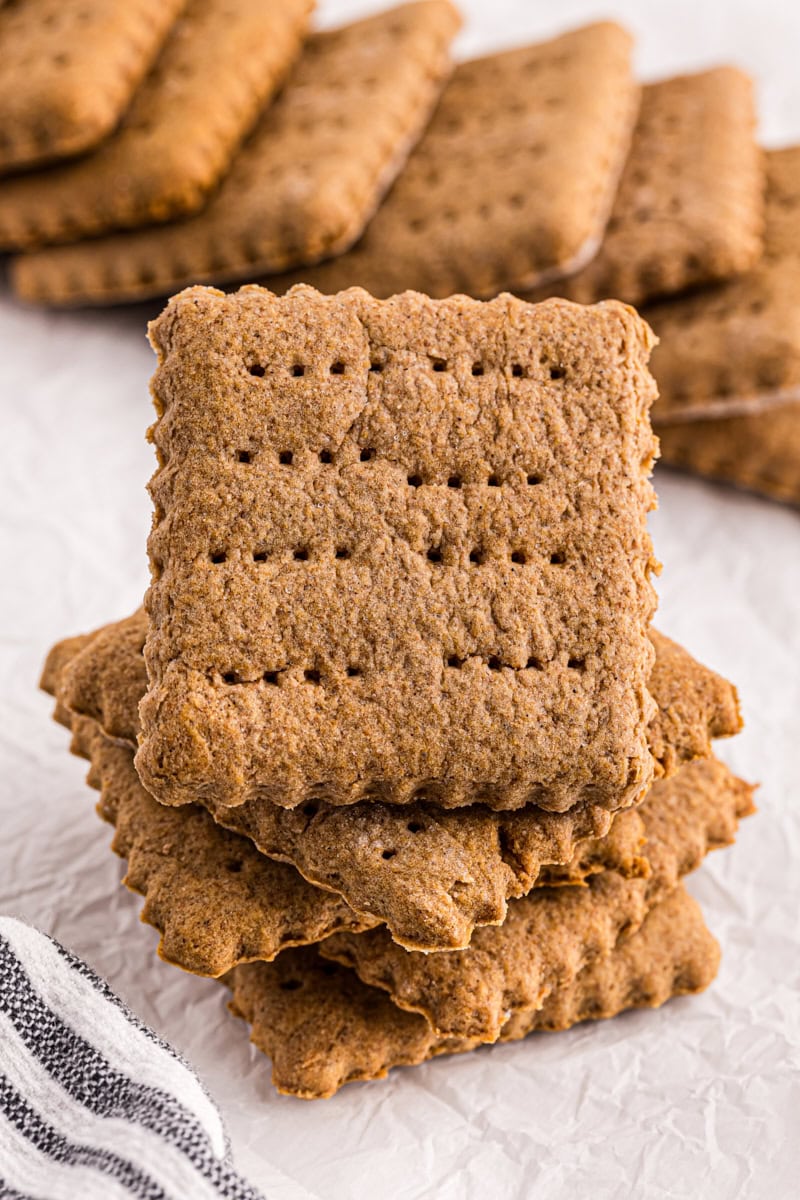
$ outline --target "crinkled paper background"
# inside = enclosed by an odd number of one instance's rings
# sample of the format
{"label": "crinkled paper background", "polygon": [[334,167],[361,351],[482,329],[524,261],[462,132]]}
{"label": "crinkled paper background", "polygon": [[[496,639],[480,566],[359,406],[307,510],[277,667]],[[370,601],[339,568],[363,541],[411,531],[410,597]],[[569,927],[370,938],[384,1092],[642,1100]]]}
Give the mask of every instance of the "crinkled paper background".
{"label": "crinkled paper background", "polygon": [[[394,1073],[386,1082],[348,1087],[333,1101],[309,1104],[275,1095],[266,1061],[249,1048],[245,1027],[228,1016],[221,986],[184,975],[155,959],[156,934],[138,922],[139,900],[118,886],[123,867],[109,852],[110,830],[94,816],[95,796],[83,786],[84,764],[67,755],[67,734],[49,720],[50,702],[35,689],[41,662],[52,640],[125,615],[140,602],[146,579],[144,544],[150,516],[144,486],[154,462],[142,435],[151,417],[147,386],[153,362],[143,329],[154,308],[107,313],[51,314],[22,310],[0,290],[0,575],[2,579],[0,771],[0,910],[22,916],[72,947],[105,976],[136,1012],[189,1056],[223,1109],[240,1168],[274,1200],[368,1198],[611,1197],[789,1198],[800,1194],[800,828],[797,765],[800,742],[800,513],[658,470],[661,509],[652,522],[657,551],[663,562],[659,626],[741,686],[747,731],[721,751],[738,773],[761,782],[758,815],[744,824],[736,848],[714,855],[690,884],[724,950],[721,973],[708,994],[609,1022]],[[730,59],[758,75],[764,141],[773,146],[800,139],[800,5],[773,0],[607,1],[460,0],[469,22],[458,48],[464,56],[537,37],[596,16],[618,15],[638,33],[638,67],[644,79]],[[321,13],[327,23],[379,7],[376,3],[328,0]]]}

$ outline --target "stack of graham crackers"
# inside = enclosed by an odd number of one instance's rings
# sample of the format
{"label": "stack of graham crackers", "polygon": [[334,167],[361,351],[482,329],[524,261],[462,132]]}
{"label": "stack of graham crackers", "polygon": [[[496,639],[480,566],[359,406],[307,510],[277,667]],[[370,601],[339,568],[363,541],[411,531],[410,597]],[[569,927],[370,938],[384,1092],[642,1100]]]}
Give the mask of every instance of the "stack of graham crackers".
{"label": "stack of graham crackers", "polygon": [[304,1098],[329,1096],[347,1081],[381,1078],[390,1068],[649,1005],[704,988],[715,974],[719,950],[681,881],[713,848],[730,844],[753,791],[712,755],[711,742],[741,728],[735,688],[652,628],[654,559],[645,521],[654,503],[649,326],[630,308],[611,300],[588,308],[566,301],[431,299],[413,291],[382,301],[357,288],[329,297],[301,284],[282,297],[253,285],[230,295],[196,286],[173,298],[149,332],[160,362],[153,383],[158,467],[150,486],[155,512],[149,547],[152,581],[143,609],[121,622],[55,646],[42,679],[101,793],[99,813],[116,826],[113,848],[128,860],[127,885],[145,896],[142,917],[161,933],[161,957],[191,972],[223,979],[256,1045],[271,1056],[276,1087]]}
{"label": "stack of graham crackers", "polygon": [[796,249],[800,228],[800,147],[763,155],[756,142],[752,83],[739,69],[722,67],[638,87],[631,71],[631,37],[614,23],[597,23],[550,40],[452,66],[449,49],[460,20],[449,0],[412,2],[332,32],[310,32],[311,0],[169,0],[131,0],[123,12],[109,1],[28,0],[0,10],[0,171],[26,171],[0,180],[0,249],[21,252],[10,268],[12,287],[28,302],[52,305],[111,304],[170,294],[189,284],[264,280],[277,294],[302,281],[330,294],[357,285],[382,298],[411,288],[440,298],[458,292],[485,299],[507,290],[531,299],[553,294],[587,302],[613,297],[635,304],[659,301],[648,316],[662,342],[652,365],[662,393],[653,418],[663,429],[663,460],[800,504],[800,291]]}

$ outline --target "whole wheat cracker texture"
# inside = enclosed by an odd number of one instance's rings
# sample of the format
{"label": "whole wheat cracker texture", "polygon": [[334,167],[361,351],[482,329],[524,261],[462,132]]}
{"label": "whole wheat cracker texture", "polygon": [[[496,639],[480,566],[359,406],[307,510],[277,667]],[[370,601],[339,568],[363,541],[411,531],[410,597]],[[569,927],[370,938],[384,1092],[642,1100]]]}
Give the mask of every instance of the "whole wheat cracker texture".
{"label": "whole wheat cracker texture", "polygon": [[[117,828],[111,849],[129,861],[125,884],[146,898],[141,918],[160,932],[159,953],[165,960],[197,974],[218,976],[245,961],[270,960],[289,946],[311,944],[342,930],[360,932],[379,924],[379,917],[356,913],[337,893],[310,885],[293,867],[267,857],[248,839],[218,826],[207,812],[196,806],[169,807],[160,805],[141,788],[130,748],[110,742],[90,719],[72,716],[72,752],[90,760],[87,782],[102,793],[96,811]],[[644,837],[642,822],[636,809],[618,814],[607,837],[576,846],[573,862],[564,865],[555,882],[576,882],[598,870],[615,870],[625,875],[643,873],[649,868],[639,854]]]}
{"label": "whole wheat cracker texture", "polygon": [[761,256],[764,213],[764,167],[755,132],[756,118],[752,82],[746,74],[734,67],[723,67],[670,79],[645,86],[631,147],[601,247],[588,266],[566,279],[523,297],[534,301],[555,293],[586,304],[612,296],[638,306],[643,301],[738,275],[753,268]]}
{"label": "whole wheat cracker texture", "polygon": [[80,4],[54,0],[29,0],[0,7],[0,173],[74,155],[97,144],[117,124],[139,83],[151,65],[169,29],[186,0],[127,0],[123,5],[114,0],[83,0]]}
{"label": "whole wheat cracker texture", "polygon": [[227,170],[241,140],[281,82],[300,49],[314,0],[239,0],[233,8],[228,0],[191,0],[168,34],[156,64],[141,84],[118,130],[85,158],[0,183],[0,249],[22,249],[53,242],[73,241],[117,228],[147,225],[197,210]]}
{"label": "whole wheat cracker texture", "polygon": [[485,298],[559,279],[584,266],[598,250],[630,143],[640,94],[631,72],[631,37],[611,21],[582,27],[557,38],[458,65],[426,132],[386,200],[353,251],[318,266],[264,280],[271,289],[279,292],[304,281],[326,293],[357,285],[381,297],[411,289],[440,297],[460,292]]}
{"label": "whole wheat cracker texture", "polygon": [[339,805],[374,800],[515,808],[531,803],[558,812],[582,801],[616,809],[643,795],[655,771],[646,729],[655,708],[646,686],[654,656],[647,632],[654,605],[646,514],[655,503],[649,477],[656,446],[647,415],[654,388],[647,366],[652,334],[632,310],[613,302],[587,309],[558,300],[531,307],[507,295],[485,304],[461,296],[438,302],[411,292],[381,303],[357,288],[330,298],[301,285],[282,299],[254,286],[232,295],[195,287],[174,298],[149,330],[160,361],[152,386],[158,417],[152,431],[160,465],[149,485],[156,513],[149,546],[153,582],[145,600],[151,624],[145,654],[151,686],[142,703],[137,769],[147,789],[163,802],[235,806],[254,799],[290,808],[320,799]]}
{"label": "whole wheat cracker texture", "polygon": [[[313,944],[339,932],[360,933],[379,924],[377,918],[355,913],[340,897],[307,883],[294,868],[262,856],[250,841],[218,827],[207,813],[194,806],[173,809],[157,804],[140,786],[129,749],[110,743],[87,718],[73,718],[73,750],[90,759],[89,783],[101,791],[98,813],[117,827],[111,849],[129,861],[125,884],[146,898],[140,918],[160,932],[159,955],[173,964],[196,974],[218,976],[246,961],[270,961],[291,946]],[[645,839],[643,818],[636,809],[617,814],[608,836],[597,841],[597,869],[626,878],[649,874],[649,862],[640,856]],[[656,821],[664,802],[659,790],[671,788],[671,783],[660,783],[644,803]],[[578,847],[572,867],[573,882],[581,878],[583,847]]]}
{"label": "whole wheat cracker texture", "polygon": [[206,208],[194,217],[161,228],[115,234],[86,244],[44,249],[15,260],[11,268],[12,286],[28,301],[53,305],[106,304],[168,294],[194,282],[252,279],[260,273],[285,270],[346,250],[360,235],[427,122],[451,65],[449,48],[460,21],[450,0],[417,0],[331,32],[312,35],[276,103],[267,110]]}
{"label": "whole wheat cracker texture", "polygon": [[[56,644],[47,656],[40,686],[52,695],[58,695],[75,714],[89,716],[111,740],[119,740],[136,747],[139,735],[139,702],[149,686],[143,652],[147,634],[147,616],[142,608],[129,617],[84,635],[68,638]],[[683,647],[651,627],[648,632],[655,654],[648,687],[657,707],[648,729],[648,743],[656,764],[656,775],[670,776],[684,763],[696,757],[708,757],[712,739],[732,736],[740,731],[742,724],[737,691],[733,684],[692,657]],[[332,809],[320,805],[329,820],[333,815]],[[445,812],[440,813],[441,820],[452,820]]]}
{"label": "whole wheat cracker texture", "polygon": [[721,286],[652,307],[646,314],[661,341],[653,355],[652,368],[659,384],[659,397],[653,409],[653,420],[662,426],[681,421],[763,412],[784,404],[800,404],[800,146],[766,152],[767,187],[764,257],[749,274]]}
{"label": "whole wheat cracker texture", "polygon": [[785,403],[765,411],[738,416],[689,421],[662,426],[660,437],[663,459],[666,464],[742,488],[790,504],[800,506],[800,403]]}
{"label": "whole wheat cracker texture", "polygon": [[72,717],[73,751],[90,760],[89,783],[102,791],[96,811],[116,828],[111,848],[128,862],[124,884],[146,898],[140,918],[160,932],[158,953],[166,961],[197,974],[218,976],[238,964],[256,960],[269,961],[288,947],[315,943],[338,931],[359,932],[377,924],[376,920],[357,916],[341,897],[308,884],[294,868],[263,856],[250,841],[217,826],[205,811],[194,806],[175,810],[157,804],[139,785],[131,750],[108,741],[89,718]]}
{"label": "whole wheat cracker texture", "polygon": [[388,991],[395,1006],[424,1015],[439,1034],[494,1041],[511,1014],[537,1009],[552,990],[571,978],[596,955],[608,953],[621,935],[639,927],[648,911],[675,887],[681,877],[698,866],[709,850],[732,843],[739,818],[753,812],[752,787],[732,775],[717,759],[691,762],[671,780],[656,782],[641,809],[646,838],[642,853],[651,866],[648,877],[625,878],[612,871],[592,876],[585,888],[543,889],[511,902],[503,925],[477,928],[467,949],[425,955],[398,947],[381,927],[357,935],[337,934],[320,944],[320,954],[354,968],[364,983]]}
{"label": "whole wheat cracker texture", "polygon": [[[421,1015],[400,1011],[383,992],[363,984],[350,970],[322,959],[314,948],[289,951],[273,963],[238,967],[226,980],[232,989],[231,1012],[251,1024],[251,1041],[272,1059],[272,1080],[278,1091],[305,1099],[329,1098],[345,1083],[383,1078],[392,1067],[415,1065],[439,1055],[466,1052],[480,1045],[475,1039],[440,1038]],[[539,1009],[511,1016],[501,1030],[499,1041],[518,1040],[537,1030],[564,1030],[581,1021],[611,1017],[628,1008],[659,1006],[673,996],[701,991],[709,985],[718,970],[719,947],[705,926],[698,904],[679,886],[649,912],[638,931],[583,968],[571,983],[554,990]]]}
{"label": "whole wheat cracker texture", "polygon": [[[394,938],[409,949],[447,949],[467,945],[475,924],[503,920],[507,899],[537,886],[579,882],[597,871],[610,868],[628,874],[641,870],[639,819],[620,814],[611,825],[611,814],[593,805],[557,815],[530,808],[500,815],[477,805],[466,811],[444,811],[423,803],[401,808],[376,803],[339,808],[319,802],[293,810],[247,803],[234,810],[219,810],[221,821],[253,841],[264,854],[292,862],[308,880],[341,894],[362,915],[385,920]],[[131,756],[138,731],[138,702],[148,686],[142,653],[147,621],[140,609],[134,616],[87,637],[59,643],[48,657],[41,685],[57,697],[60,711],[86,716],[112,738],[127,742]],[[711,738],[734,735],[741,725],[736,689],[663,635],[649,631],[657,654],[648,686],[658,707],[647,733],[658,771],[670,776],[686,761],[709,754]]]}

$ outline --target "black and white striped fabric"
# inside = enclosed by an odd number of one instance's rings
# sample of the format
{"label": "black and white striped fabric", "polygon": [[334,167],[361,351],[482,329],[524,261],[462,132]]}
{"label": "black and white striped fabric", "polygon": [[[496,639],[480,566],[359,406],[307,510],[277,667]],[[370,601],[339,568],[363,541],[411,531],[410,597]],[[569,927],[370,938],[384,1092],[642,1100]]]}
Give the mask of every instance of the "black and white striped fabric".
{"label": "black and white striped fabric", "polygon": [[264,1200],[232,1169],[227,1139],[219,1112],[192,1070],[173,1050],[138,1020],[88,966],[51,939],[12,918],[0,917],[0,1199],[5,1200],[186,1200]]}

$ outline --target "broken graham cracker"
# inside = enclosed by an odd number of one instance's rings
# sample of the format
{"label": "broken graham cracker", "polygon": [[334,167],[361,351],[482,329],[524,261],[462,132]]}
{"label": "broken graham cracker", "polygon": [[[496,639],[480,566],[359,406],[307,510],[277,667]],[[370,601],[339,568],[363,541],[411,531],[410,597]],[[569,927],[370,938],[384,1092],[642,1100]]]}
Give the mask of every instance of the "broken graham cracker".
{"label": "broken graham cracker", "polygon": [[162,802],[234,806],[253,799],[290,808],[323,799],[330,803],[429,801],[446,808],[481,802],[501,810],[531,804],[557,812],[583,801],[616,810],[643,796],[655,771],[646,731],[655,706],[646,688],[654,654],[646,632],[654,606],[646,515],[654,502],[649,477],[655,445],[647,414],[654,388],[647,366],[652,334],[633,310],[613,302],[586,309],[560,300],[532,307],[506,295],[486,304],[459,296],[440,302],[410,292],[381,303],[357,288],[330,298],[301,285],[282,298],[253,286],[232,295],[197,287],[175,297],[149,331],[160,360],[152,387],[158,416],[151,434],[161,463],[150,484],[156,515],[149,543],[153,581],[146,600],[151,626],[145,651],[151,686],[142,703],[137,769],[146,788]]}
{"label": "broken graham cracker", "polygon": [[197,974],[217,976],[239,963],[257,960],[269,961],[289,946],[311,944],[342,930],[357,932],[377,924],[375,919],[359,918],[341,897],[310,885],[293,867],[262,856],[251,842],[216,826],[207,812],[194,806],[174,810],[158,804],[141,787],[133,765],[133,751],[106,740],[90,719],[73,717],[73,751],[91,760],[90,783],[102,790],[97,812],[117,828],[111,848],[128,862],[125,885],[146,898],[141,918],[160,932],[159,955],[166,961]]}
{"label": "broken graham cracker", "polygon": [[750,273],[725,285],[653,307],[646,314],[661,341],[651,361],[659,386],[659,398],[653,409],[653,420],[663,426],[686,420],[743,415],[775,409],[780,404],[800,404],[800,146],[766,152],[767,187],[764,257]]}
{"label": "broken graham cracker", "polygon": [[358,238],[424,127],[451,67],[449,48],[460,21],[450,0],[419,0],[330,32],[311,36],[280,97],[265,114],[231,165],[230,171],[205,209],[192,218],[161,228],[118,234],[84,244],[46,249],[19,258],[12,267],[13,285],[25,300],[55,305],[109,303],[168,294],[197,281],[252,279],[261,273],[284,270],[343,251]]}
{"label": "broken graham cracker", "polygon": [[766,411],[716,419],[687,421],[663,426],[660,433],[663,460],[666,464],[742,488],[789,504],[800,505],[800,403],[784,403]]}
{"label": "broken graham cracker", "polygon": [[[421,1015],[400,1011],[382,991],[364,985],[351,970],[323,960],[314,948],[291,950],[271,964],[261,963],[238,967],[225,979],[233,993],[229,1006],[232,1013],[252,1025],[251,1041],[272,1059],[272,1080],[278,1091],[306,1099],[328,1098],[346,1083],[384,1078],[392,1067],[415,1065],[439,1055],[465,1052],[479,1045],[476,1040],[439,1037]],[[618,943],[607,956],[596,959],[581,970],[572,982],[553,991],[538,1010],[512,1015],[501,1029],[499,1041],[516,1041],[538,1030],[564,1030],[584,1020],[612,1017],[626,1009],[659,1006],[674,996],[702,991],[711,983],[718,969],[719,947],[706,927],[697,904],[680,885],[649,911],[638,931]]]}
{"label": "broken graham cracker", "polygon": [[581,28],[541,44],[523,47],[458,65],[427,131],[360,242],[347,254],[301,272],[264,280],[276,292],[304,281],[327,293],[356,285],[383,297],[411,288],[438,297],[459,293],[489,298],[504,290],[532,287],[563,277],[583,267],[599,248],[630,142],[640,94],[631,72],[631,37],[618,26],[608,21]]}
{"label": "broken graham cracker", "polygon": [[468,949],[423,955],[397,946],[382,927],[356,935],[336,934],[320,945],[320,954],[354,968],[364,983],[388,991],[395,1006],[422,1014],[440,1035],[496,1040],[508,1016],[540,1007],[547,995],[573,978],[595,955],[608,953],[622,934],[639,928],[647,912],[676,886],[681,877],[698,866],[709,850],[732,843],[739,819],[753,812],[753,788],[733,776],[723,764],[712,758],[690,763],[670,780],[656,782],[640,809],[647,837],[642,852],[651,866],[648,877],[626,878],[612,871],[592,876],[585,888],[542,889],[510,903],[504,924],[476,929]]}
{"label": "broken graham cracker", "polygon": [[[259,958],[272,958],[285,946],[305,940],[313,929],[324,937],[326,924],[347,923],[347,910],[338,910],[329,895],[304,885],[289,867],[285,877],[242,840],[226,834],[196,809],[164,809],[142,791],[132,766],[130,749],[110,743],[88,718],[75,718],[73,750],[91,758],[90,782],[103,790],[98,812],[118,826],[114,849],[131,860],[126,883],[147,895],[143,918],[164,932],[161,955],[191,970],[217,974],[227,965]],[[728,774],[721,764],[696,762],[673,780],[655,785],[640,812],[626,811],[614,820],[644,819],[649,835],[652,878],[647,899],[652,903],[686,870],[693,868],[708,847],[732,840],[736,817],[752,810],[752,790]],[[603,946],[613,946],[621,917],[601,910],[620,904],[620,889],[614,889],[606,871],[606,886],[595,900],[600,912],[600,932],[591,929],[585,904],[552,908],[548,918],[554,923],[564,916],[560,947],[552,949],[547,916],[518,926],[511,942],[535,934],[541,938],[544,953],[560,959],[560,987],[589,955],[604,953]],[[709,794],[723,779],[736,798],[709,813]],[[517,1009],[500,1033],[501,1038],[525,1020],[524,1009]],[[572,887],[561,892],[541,892],[542,906],[557,895],[576,892]],[[636,920],[622,897],[621,906],[632,926]],[[542,972],[540,954],[533,954],[534,971]],[[511,959],[506,937],[504,961]],[[431,955],[432,965],[445,955]]]}
{"label": "broken graham cracker", "polygon": [[735,276],[755,267],[762,251],[764,172],[761,152],[755,137],[756,118],[752,82],[746,74],[729,66],[646,85],[631,147],[602,244],[588,266],[557,284],[523,296],[536,301],[554,293],[586,304],[612,296],[638,306],[644,300]]}
{"label": "broken graham cracker", "polygon": [[228,0],[191,0],[172,28],[155,65],[141,85],[118,130],[88,157],[0,183],[0,249],[20,249],[52,242],[71,241],[117,228],[146,225],[197,210],[228,168],[239,143],[279,85],[299,50],[314,0],[239,0],[233,11]]}
{"label": "broken graham cracker", "polygon": [[[141,918],[163,934],[158,953],[167,961],[198,974],[218,976],[242,962],[271,959],[288,946],[311,944],[341,930],[360,932],[379,924],[379,918],[356,914],[337,894],[310,885],[294,868],[262,855],[251,841],[217,826],[209,814],[196,806],[173,808],[160,805],[142,789],[134,768],[132,749],[110,742],[90,719],[72,716],[72,752],[90,760],[89,784],[102,792],[97,811],[117,829],[111,849],[128,860],[127,886],[146,897]],[[561,868],[564,879],[575,882],[598,868],[636,874],[647,870],[638,854],[643,840],[642,820],[635,810],[627,810],[617,816],[607,837],[577,848],[574,862]]]}
{"label": "broken graham cracker", "polygon": [[112,0],[84,0],[78,5],[56,0],[27,0],[0,7],[0,173],[73,155],[95,146],[116,124],[157,53],[164,38],[186,0],[129,0],[122,5]]}
{"label": "broken graham cracker", "polygon": [[[316,801],[291,811],[255,802],[218,812],[222,821],[254,842],[263,853],[293,863],[307,880],[340,893],[360,914],[385,920],[396,941],[410,948],[431,950],[464,947],[475,925],[503,920],[507,900],[537,886],[579,882],[603,868],[631,875],[640,871],[641,826],[633,813],[613,820],[608,812],[593,805],[557,815],[530,808],[500,815],[481,806],[447,812],[423,803],[402,808],[376,803],[339,808]],[[138,733],[138,704],[148,685],[142,652],[147,620],[140,609],[134,616],[81,639],[69,639],[53,648],[45,665],[42,686],[57,698],[60,713],[84,714],[113,739],[127,742],[131,757]],[[710,739],[736,733],[741,725],[736,689],[723,678],[697,663],[684,649],[650,629],[656,657],[648,686],[658,707],[647,733],[658,771],[670,775],[691,758],[710,755]]]}
{"label": "broken graham cracker", "polygon": [[[260,854],[253,842],[216,824],[208,813],[194,805],[175,809],[160,805],[142,789],[134,768],[132,749],[110,742],[89,719],[72,716],[72,750],[92,763],[87,782],[102,792],[97,812],[118,828],[111,848],[130,861],[125,883],[146,898],[142,919],[162,933],[161,956],[186,970],[216,976],[246,960],[271,959],[288,945],[310,944],[343,929],[359,932],[381,923],[376,916],[355,913],[336,893],[310,885],[294,868]],[[627,810],[616,817],[606,837],[578,844],[572,861],[558,869],[557,883],[576,883],[598,870],[615,870],[624,875],[643,874],[648,866],[640,856],[644,828],[636,810]],[[546,867],[541,882],[549,882]],[[511,826],[520,814],[511,814]]]}

